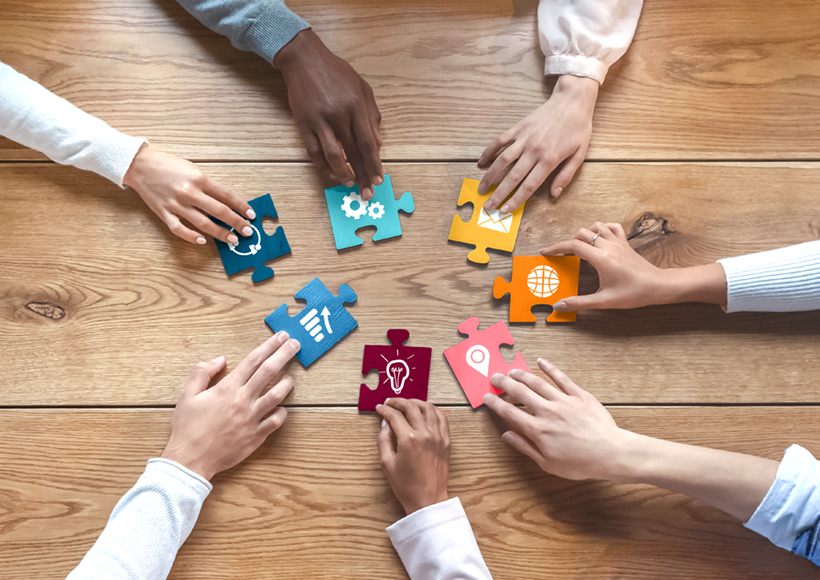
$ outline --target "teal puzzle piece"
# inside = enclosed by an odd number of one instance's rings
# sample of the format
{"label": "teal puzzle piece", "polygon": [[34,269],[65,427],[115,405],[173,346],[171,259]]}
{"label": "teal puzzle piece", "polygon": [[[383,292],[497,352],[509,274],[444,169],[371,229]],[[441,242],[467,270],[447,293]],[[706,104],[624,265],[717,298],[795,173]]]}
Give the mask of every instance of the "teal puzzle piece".
{"label": "teal puzzle piece", "polygon": [[357,185],[349,188],[342,185],[326,189],[325,192],[336,248],[343,249],[364,244],[362,239],[355,234],[357,230],[369,226],[374,226],[378,229],[372,238],[374,242],[403,235],[398,214],[399,210],[409,214],[414,211],[414,200],[411,193],[406,192],[397,200],[394,195],[390,174],[386,174],[382,184],[374,187],[374,196],[369,202],[362,199]]}
{"label": "teal puzzle piece", "polygon": [[288,304],[283,304],[272,313],[265,318],[265,322],[274,332],[287,331],[290,337],[299,341],[301,347],[296,357],[306,368],[349,333],[357,327],[358,323],[347,311],[343,304],[357,302],[357,296],[351,287],[345,284],[340,285],[338,296],[334,296],[317,276],[294,295],[297,300],[305,301],[308,305],[295,317],[288,316]]}

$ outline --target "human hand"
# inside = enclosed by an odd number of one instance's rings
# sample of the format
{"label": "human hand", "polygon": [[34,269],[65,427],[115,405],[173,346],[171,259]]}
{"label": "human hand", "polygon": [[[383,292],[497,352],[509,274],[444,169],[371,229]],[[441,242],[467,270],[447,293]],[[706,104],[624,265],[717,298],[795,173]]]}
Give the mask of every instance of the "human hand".
{"label": "human hand", "polygon": [[287,415],[286,408],[278,406],[291,390],[293,385],[291,377],[285,375],[270,390],[264,392],[271,380],[299,350],[300,346],[297,340],[288,340],[287,332],[279,332],[249,354],[233,371],[212,387],[208,389],[211,379],[226,366],[224,357],[197,364],[181,394],[171,420],[171,435],[162,457],[175,461],[209,480],[217,473],[231,468],[245,459],[262,444],[267,437],[282,425]]}
{"label": "human hand", "polygon": [[509,430],[502,434],[502,440],[531,458],[546,472],[571,480],[613,478],[619,459],[619,454],[632,434],[618,428],[610,414],[593,395],[579,387],[554,365],[542,359],[538,359],[538,366],[557,386],[553,386],[544,380],[519,369],[513,369],[508,376],[496,374],[491,377],[492,385],[502,389],[514,400],[525,405],[527,410],[517,407],[494,394],[484,395],[484,403],[508,423]]}
{"label": "human hand", "polygon": [[698,302],[725,305],[727,298],[727,282],[723,267],[718,263],[685,268],[660,269],[642,257],[631,247],[621,224],[597,222],[588,228],[581,228],[571,240],[554,243],[544,248],[540,253],[547,255],[573,254],[589,262],[598,272],[600,287],[594,294],[565,298],[553,305],[553,309],[560,312],[593,309],[621,309],[684,302]]}
{"label": "human hand", "polygon": [[202,233],[208,234],[227,243],[238,243],[237,235],[214,223],[208,216],[212,216],[222,221],[244,236],[254,233],[247,221],[233,211],[254,219],[256,214],[247,203],[206,175],[195,164],[171,154],[159,152],[144,144],[134,158],[123,180],[124,184],[134,189],[151,209],[167,224],[172,233],[191,243],[205,244],[206,240]]}
{"label": "human hand", "polygon": [[288,90],[288,98],[294,119],[304,141],[307,152],[314,165],[333,179],[343,182],[349,188],[357,181],[363,200],[370,200],[374,194],[372,186],[383,184],[383,170],[379,152],[381,146],[380,127],[381,117],[371,88],[347,62],[330,51],[310,28],[298,33],[274,58],[273,65],[281,71]]}
{"label": "human hand", "polygon": [[393,397],[375,409],[385,419],[377,439],[382,472],[407,515],[428,506],[448,499],[447,489],[449,469],[450,443],[448,421],[432,403]]}
{"label": "human hand", "polygon": [[496,190],[483,206],[488,211],[497,208],[517,186],[517,192],[499,209],[502,214],[510,213],[530,198],[556,168],[560,167],[551,185],[551,195],[557,198],[570,182],[584,160],[592,132],[592,121],[599,85],[594,79],[564,75],[558,79],[549,100],[520,122],[497,137],[482,154],[478,162],[478,167],[487,170],[479,185],[478,192],[484,196],[492,184],[499,184]]}

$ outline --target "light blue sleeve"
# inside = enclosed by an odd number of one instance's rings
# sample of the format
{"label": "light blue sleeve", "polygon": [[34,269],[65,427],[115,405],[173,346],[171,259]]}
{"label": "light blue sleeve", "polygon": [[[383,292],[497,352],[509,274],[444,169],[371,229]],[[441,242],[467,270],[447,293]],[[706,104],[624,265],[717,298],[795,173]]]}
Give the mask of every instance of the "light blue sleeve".
{"label": "light blue sleeve", "polygon": [[67,580],[164,580],[170,572],[178,550],[185,541],[193,528],[203,503],[212,488],[208,481],[175,462],[163,459],[151,459],[137,483],[116,505],[102,534]]}
{"label": "light blue sleeve", "polygon": [[778,469],[776,478],[763,500],[749,520],[744,526],[764,536],[777,546],[794,552],[799,535],[816,527],[820,518],[820,467],[817,460],[805,448],[793,444],[786,451]]}
{"label": "light blue sleeve", "polygon": [[229,38],[232,44],[239,49],[254,52],[272,64],[273,58],[296,34],[310,26],[307,22],[287,8],[283,0],[177,0],[179,4],[211,30]]}

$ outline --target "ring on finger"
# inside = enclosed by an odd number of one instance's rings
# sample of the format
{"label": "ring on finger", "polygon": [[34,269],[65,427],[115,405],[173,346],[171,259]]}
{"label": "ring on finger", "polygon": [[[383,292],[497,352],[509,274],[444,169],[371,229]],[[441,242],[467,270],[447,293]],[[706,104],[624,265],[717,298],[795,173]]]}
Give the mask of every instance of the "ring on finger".
{"label": "ring on finger", "polygon": [[595,242],[598,238],[600,236],[600,232],[597,232],[592,239],[593,240],[589,243],[593,246],[594,246]]}

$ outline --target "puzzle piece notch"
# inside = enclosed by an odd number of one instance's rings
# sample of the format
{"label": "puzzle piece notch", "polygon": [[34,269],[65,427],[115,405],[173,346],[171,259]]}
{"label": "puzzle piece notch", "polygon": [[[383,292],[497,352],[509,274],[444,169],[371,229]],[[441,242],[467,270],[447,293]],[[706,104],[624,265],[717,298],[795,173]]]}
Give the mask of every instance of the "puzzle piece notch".
{"label": "puzzle piece notch", "polygon": [[475,249],[469,252],[467,259],[475,263],[484,264],[489,262],[490,257],[486,250],[491,248],[508,252],[513,252],[525,205],[525,202],[510,214],[500,214],[496,209],[488,213],[483,208],[484,203],[491,197],[497,186],[492,186],[486,195],[479,195],[478,190],[479,181],[472,179],[464,179],[458,200],[458,207],[471,202],[473,208],[472,218],[466,223],[458,214],[454,216],[452,221],[448,239],[454,241],[475,246]]}
{"label": "puzzle piece notch", "polygon": [[428,347],[415,347],[403,346],[409,338],[409,331],[402,329],[391,329],[386,333],[391,345],[365,345],[361,374],[366,375],[373,370],[379,371],[379,375],[377,388],[372,390],[364,383],[360,385],[358,409],[362,411],[375,411],[376,405],[384,403],[385,399],[398,397],[409,399],[427,400],[429,377],[432,349]]}
{"label": "puzzle piece notch", "polygon": [[483,405],[483,396],[488,393],[499,394],[504,391],[493,386],[490,382],[490,377],[496,373],[508,374],[514,367],[529,372],[530,370],[521,352],[517,352],[512,363],[508,363],[501,354],[500,345],[514,346],[515,341],[505,323],[501,320],[482,331],[478,330],[480,322],[479,317],[472,317],[459,324],[458,332],[469,337],[468,338],[444,351],[444,355],[473,409]]}
{"label": "puzzle piece notch", "polygon": [[376,242],[402,235],[401,223],[398,212],[413,213],[415,208],[414,198],[410,192],[403,193],[399,199],[395,198],[390,174],[386,174],[382,184],[374,186],[374,197],[368,201],[362,200],[358,184],[348,188],[342,185],[324,189],[336,248],[341,249],[362,245],[364,241],[354,233],[363,227],[374,226],[378,229],[371,239]]}
{"label": "puzzle piece notch", "polygon": [[[248,221],[255,232],[247,238],[237,234],[240,241],[236,244],[230,244],[214,239],[227,276],[230,276],[244,270],[253,268],[252,281],[257,284],[274,276],[274,270],[266,265],[266,262],[290,253],[291,249],[283,229],[280,225],[271,236],[263,229],[263,217],[278,218],[278,214],[269,193],[247,202],[256,213],[256,218]],[[232,231],[231,227],[217,219],[211,218],[215,223]]]}
{"label": "puzzle piece notch", "polygon": [[[533,306],[541,304],[552,305],[564,298],[578,295],[580,260],[577,256],[514,256],[513,261],[511,281],[507,281],[500,276],[495,279],[493,285],[493,296],[497,299],[509,293],[510,297],[509,322],[534,322],[538,319],[531,310]],[[546,319],[547,322],[574,322],[577,318],[577,312],[560,312],[553,310]]]}
{"label": "puzzle piece notch", "polygon": [[302,365],[306,368],[358,326],[357,322],[347,311],[344,304],[357,302],[357,295],[348,284],[339,285],[338,295],[334,296],[317,276],[297,292],[294,296],[297,300],[306,301],[306,306],[294,317],[288,316],[288,304],[282,304],[272,313],[265,318],[265,322],[275,332],[286,330],[291,338],[298,340],[301,346],[297,356]]}

